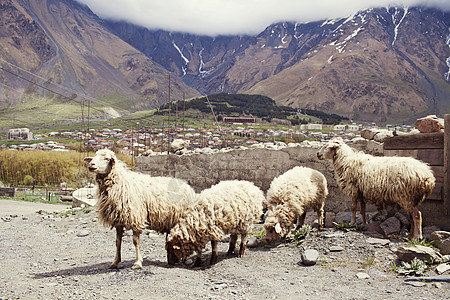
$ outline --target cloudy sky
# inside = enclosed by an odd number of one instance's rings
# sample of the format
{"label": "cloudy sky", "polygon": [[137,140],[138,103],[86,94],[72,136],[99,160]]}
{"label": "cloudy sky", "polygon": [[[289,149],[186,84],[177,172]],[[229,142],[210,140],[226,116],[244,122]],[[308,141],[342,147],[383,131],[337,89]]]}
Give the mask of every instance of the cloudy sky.
{"label": "cloudy sky", "polygon": [[330,18],[346,17],[362,9],[373,7],[383,7],[392,5],[401,6],[415,6],[419,5],[440,8],[446,11],[450,11],[450,0],[444,0],[309,0],[76,0],[89,6],[92,11],[102,18],[126,21],[152,29],[160,29],[214,36],[232,34],[255,34],[259,33],[272,23],[284,21],[306,22]]}

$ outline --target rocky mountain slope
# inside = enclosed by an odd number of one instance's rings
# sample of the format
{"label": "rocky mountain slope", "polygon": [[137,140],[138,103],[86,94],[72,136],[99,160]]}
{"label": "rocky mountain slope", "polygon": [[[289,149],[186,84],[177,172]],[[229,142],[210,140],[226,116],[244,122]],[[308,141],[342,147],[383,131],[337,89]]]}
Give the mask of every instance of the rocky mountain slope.
{"label": "rocky mountain slope", "polygon": [[230,36],[206,37],[162,31],[152,31],[126,23],[106,22],[108,28],[169,70],[179,75],[186,83],[204,93],[231,92],[263,94],[289,106],[310,108],[339,113],[357,119],[387,121],[406,119],[432,113],[444,113],[449,111],[450,86],[449,82],[450,34],[450,15],[433,9],[391,7],[364,10],[346,18],[301,24],[285,22],[271,25],[257,36]]}
{"label": "rocky mountain slope", "polygon": [[[60,101],[53,101],[50,106],[62,103],[79,107],[82,101],[98,107],[104,107],[110,116],[115,116],[113,112],[132,111],[155,106],[168,101],[169,72],[165,69],[119,38],[112,34],[101,25],[101,21],[88,8],[69,0],[56,1],[52,0],[0,0],[0,107],[12,107],[28,101],[35,102],[37,98],[51,97]],[[187,86],[180,80],[175,77],[171,80],[173,97],[182,97],[184,92],[189,96],[200,95],[197,91]],[[34,95],[32,100],[28,100],[23,94]]]}
{"label": "rocky mountain slope", "polygon": [[[169,71],[171,75],[171,99],[221,92],[260,94],[268,96],[282,104],[340,114],[358,120],[395,122],[406,121],[431,113],[442,114],[450,112],[450,13],[416,7],[404,8],[377,8],[360,11],[349,17],[301,24],[285,22],[273,24],[256,36],[223,36],[211,37],[147,29],[126,23],[101,20],[86,7],[72,0],[0,0],[0,108],[4,114],[20,103],[22,110],[15,110],[16,116],[25,110],[38,112],[35,117],[54,114],[63,110],[81,116],[80,105],[84,103],[99,107],[106,107],[109,116],[156,106],[169,100]],[[53,99],[49,103],[38,98]]]}

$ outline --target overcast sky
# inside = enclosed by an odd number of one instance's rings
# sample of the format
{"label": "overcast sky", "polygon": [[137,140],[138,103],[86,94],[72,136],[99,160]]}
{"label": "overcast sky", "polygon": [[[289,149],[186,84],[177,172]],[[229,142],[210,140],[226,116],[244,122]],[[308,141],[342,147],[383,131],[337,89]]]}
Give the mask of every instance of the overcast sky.
{"label": "overcast sky", "polygon": [[415,6],[419,5],[440,8],[450,12],[450,0],[399,0],[395,1],[389,0],[76,0],[89,6],[89,8],[101,18],[126,21],[152,29],[160,29],[214,36],[218,35],[243,34],[257,34],[273,23],[281,21],[306,22],[331,18],[346,17],[362,9],[373,7],[383,7],[392,5],[401,6]]}

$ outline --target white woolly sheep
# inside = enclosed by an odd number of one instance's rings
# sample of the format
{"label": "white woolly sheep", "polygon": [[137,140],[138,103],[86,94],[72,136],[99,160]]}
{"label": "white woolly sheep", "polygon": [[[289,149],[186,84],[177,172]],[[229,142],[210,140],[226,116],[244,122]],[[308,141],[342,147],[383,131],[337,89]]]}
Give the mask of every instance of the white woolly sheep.
{"label": "white woolly sheep", "polygon": [[422,239],[422,219],[421,214],[417,207],[432,191],[435,185],[435,179],[433,173],[428,165],[411,157],[377,157],[361,152],[356,152],[340,138],[334,138],[321,148],[317,154],[319,159],[332,159],[338,183],[343,192],[352,199],[352,212],[351,223],[355,223],[357,202],[360,201],[360,212],[362,217],[363,225],[367,224],[365,210],[366,201],[372,203],[380,210],[390,205],[398,205],[411,215],[412,222],[409,239]]}
{"label": "white woolly sheep", "polygon": [[264,193],[256,186],[252,183],[247,181],[230,180],[228,181],[223,181],[201,192],[198,196],[198,201],[192,206],[188,208],[185,214],[170,232],[166,245],[168,263],[172,265],[176,263],[179,259],[185,259],[195,251],[197,255],[194,266],[199,266],[201,263],[201,251],[209,241],[211,241],[212,249],[210,264],[216,263],[218,257],[217,250],[217,242],[220,241],[225,234],[231,234],[228,252],[228,255],[234,254],[238,234],[242,235],[238,256],[244,255],[247,236],[248,231],[253,223],[258,220],[262,213],[262,203],[264,200]]}
{"label": "white woolly sheep", "polygon": [[118,160],[114,152],[107,149],[97,150],[95,157],[88,157],[84,160],[89,162],[88,170],[96,174],[95,179],[98,185],[98,212],[99,218],[106,227],[116,227],[116,253],[114,261],[109,268],[117,268],[121,258],[121,246],[124,229],[133,231],[133,242],[136,249],[136,260],[132,268],[137,269],[142,267],[143,260],[139,246],[140,234],[146,228],[162,233],[168,233],[178,220],[185,210],[195,199],[195,192],[187,183],[181,180],[168,177],[154,177],[129,170],[123,162]]}
{"label": "white woolly sheep", "polygon": [[264,226],[266,233],[265,240],[272,241],[281,237],[285,237],[291,230],[295,219],[297,219],[297,229],[303,225],[307,211],[314,209],[317,213],[318,218],[319,230],[323,230],[324,218],[324,204],[328,193],[326,177],[318,171],[310,168],[296,166],[273,180],[267,193],[267,200],[268,210],[266,214]]}

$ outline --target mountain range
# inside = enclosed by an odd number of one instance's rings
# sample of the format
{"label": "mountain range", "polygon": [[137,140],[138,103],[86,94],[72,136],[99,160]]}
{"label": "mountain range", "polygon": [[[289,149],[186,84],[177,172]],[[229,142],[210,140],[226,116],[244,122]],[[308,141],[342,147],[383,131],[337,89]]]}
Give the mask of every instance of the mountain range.
{"label": "mountain range", "polygon": [[315,109],[338,114],[360,121],[407,122],[427,114],[442,114],[450,112],[450,14],[434,9],[418,7],[388,7],[367,9],[345,17],[306,23],[283,22],[270,25],[260,34],[253,36],[221,36],[213,37],[148,29],[128,23],[100,19],[88,7],[71,0],[0,0],[0,108],[15,108],[38,101],[42,97],[57,99],[61,103],[78,107],[86,102],[113,116],[155,107],[170,100],[222,92],[266,95],[281,104],[297,108]]}

